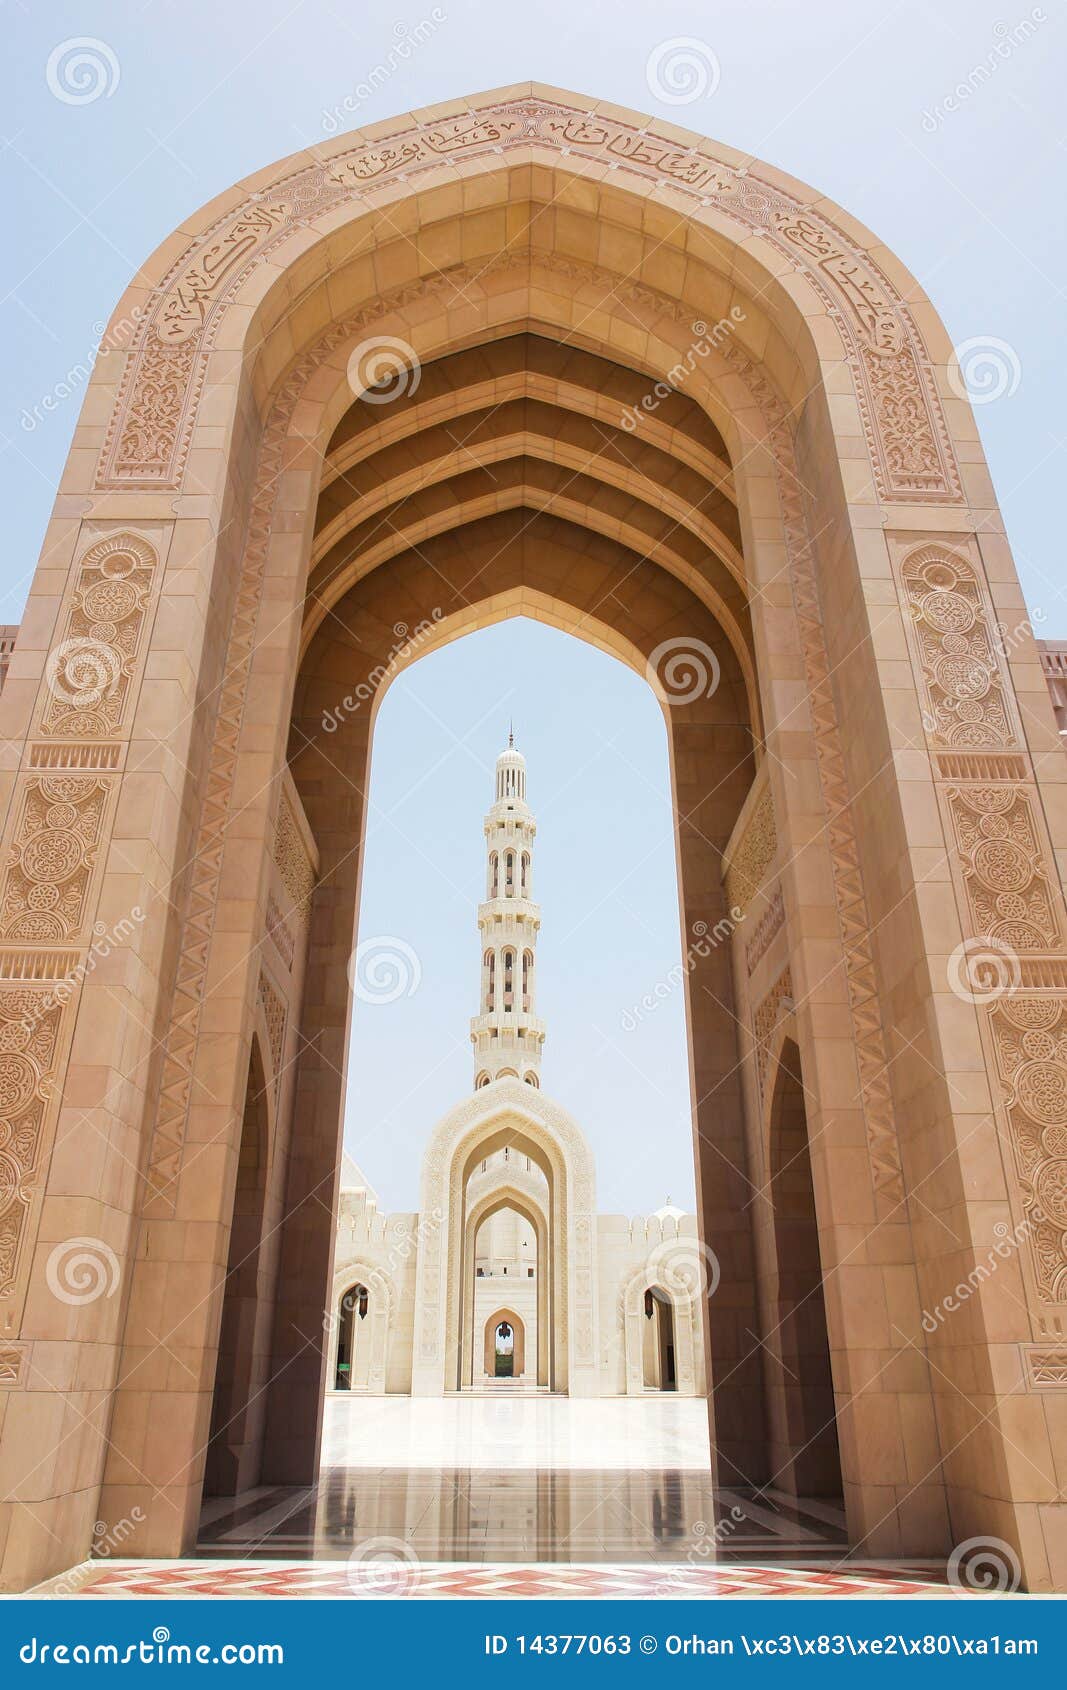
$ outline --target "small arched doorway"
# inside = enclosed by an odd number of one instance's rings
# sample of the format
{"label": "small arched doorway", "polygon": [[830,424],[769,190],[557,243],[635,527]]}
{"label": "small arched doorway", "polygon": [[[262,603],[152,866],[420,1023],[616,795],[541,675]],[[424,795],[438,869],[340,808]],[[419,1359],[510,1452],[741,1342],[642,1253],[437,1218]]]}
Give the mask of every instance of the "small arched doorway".
{"label": "small arched doorway", "polygon": [[335,1366],[334,1388],[338,1390],[351,1390],[358,1387],[355,1372],[355,1358],[358,1347],[360,1361],[366,1361],[369,1370],[369,1345],[360,1341],[360,1324],[366,1321],[369,1312],[370,1294],[366,1284],[354,1283],[343,1293],[338,1310],[338,1339]]}
{"label": "small arched doorway", "polygon": [[522,1381],[525,1372],[526,1334],[523,1319],[511,1309],[499,1309],[486,1320],[483,1347],[483,1364],[486,1377],[491,1381]]}
{"label": "small arched doorway", "polygon": [[645,1289],[643,1301],[642,1378],[645,1390],[677,1391],[677,1370],[676,1347],[673,1307],[670,1297],[659,1286],[651,1286]]}
{"label": "small arched doorway", "polygon": [[800,1056],[796,1041],[789,1035],[782,1042],[774,1077],[769,1116],[768,1167],[774,1238],[769,1329],[773,1343],[765,1358],[772,1484],[801,1497],[841,1496],[842,1480],[815,1197]]}

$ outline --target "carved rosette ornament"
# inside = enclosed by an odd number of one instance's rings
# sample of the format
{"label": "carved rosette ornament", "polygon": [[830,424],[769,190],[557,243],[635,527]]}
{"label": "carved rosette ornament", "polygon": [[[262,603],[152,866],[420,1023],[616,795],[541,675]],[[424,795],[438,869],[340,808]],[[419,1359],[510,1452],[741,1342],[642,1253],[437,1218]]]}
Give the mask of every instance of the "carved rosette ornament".
{"label": "carved rosette ornament", "polygon": [[962,865],[973,934],[989,938],[1015,952],[1056,949],[1062,936],[1044,857],[1043,842],[1038,836],[1031,797],[1024,787],[1007,784],[950,787],[947,794],[959,858]]}
{"label": "carved rosette ornament", "polygon": [[58,638],[48,656],[39,730],[42,735],[81,739],[99,739],[114,735],[124,725],[143,639],[158,561],[155,549],[145,538],[126,531],[106,536],[89,546],[80,561],[73,594]]}
{"label": "carved rosette ornament", "polygon": [[1009,692],[998,646],[998,633],[977,571],[963,556],[941,545],[926,545],[906,558],[902,568],[902,580],[922,689],[927,740],[932,747],[983,749],[1016,745],[1019,741],[1008,702]]}
{"label": "carved rosette ornament", "polygon": [[103,779],[81,775],[50,775],[31,779],[21,790],[19,814],[0,892],[0,937],[5,943],[46,944],[75,940],[85,928],[90,886],[110,789]]}

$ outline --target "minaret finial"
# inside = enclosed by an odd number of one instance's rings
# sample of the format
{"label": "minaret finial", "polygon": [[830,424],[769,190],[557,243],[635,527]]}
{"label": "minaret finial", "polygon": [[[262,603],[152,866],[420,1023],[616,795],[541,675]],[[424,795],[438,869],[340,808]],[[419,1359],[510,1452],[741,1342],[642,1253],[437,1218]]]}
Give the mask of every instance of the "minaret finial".
{"label": "minaret finial", "polygon": [[514,747],[513,719],[509,718],[509,749]]}

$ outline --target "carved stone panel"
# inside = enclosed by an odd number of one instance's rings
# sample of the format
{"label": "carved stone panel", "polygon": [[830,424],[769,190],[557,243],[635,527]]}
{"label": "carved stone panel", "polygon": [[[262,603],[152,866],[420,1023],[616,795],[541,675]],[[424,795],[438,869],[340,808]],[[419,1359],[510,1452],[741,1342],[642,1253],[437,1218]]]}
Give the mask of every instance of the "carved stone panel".
{"label": "carved stone panel", "polygon": [[1008,1120],[1034,1269],[1041,1294],[1051,1302],[1067,1299],[1067,1002],[1061,997],[1007,994],[994,1006],[991,1017],[1002,1103]]}
{"label": "carved stone panel", "polygon": [[0,892],[0,940],[35,945],[75,941],[87,926],[90,887],[109,796],[109,781],[92,775],[54,775],[32,776],[21,789],[17,819]]}
{"label": "carved stone panel", "polygon": [[766,785],[762,793],[755,803],[741,837],[734,848],[725,872],[725,884],[728,903],[731,909],[745,909],[760,889],[777,850],[777,838],[774,809],[770,786]]}
{"label": "carved stone panel", "polygon": [[1050,873],[1034,813],[1032,789],[1012,784],[979,785],[949,787],[947,797],[957,852],[962,868],[972,934],[987,937],[1016,953],[1059,948],[1062,938],[1060,919],[1049,877]]}
{"label": "carved stone panel", "polygon": [[80,559],[74,589],[58,638],[48,656],[38,732],[77,740],[103,738],[116,734],[126,720],[139,655],[142,648],[158,563],[155,549],[144,537],[125,531],[105,536],[91,544]]}
{"label": "carved stone panel", "polygon": [[28,1211],[41,1162],[45,1115],[49,1104],[63,1004],[55,990],[0,986],[0,1299],[14,1289]]}
{"label": "carved stone panel", "polygon": [[760,1097],[763,1102],[772,1036],[782,1014],[792,1008],[793,988],[790,969],[786,968],[756,1008],[753,1017],[753,1033],[755,1048],[756,1072]]}
{"label": "carved stone panel", "polygon": [[900,577],[909,635],[922,696],[924,726],[930,747],[962,750],[1012,747],[1019,743],[1009,681],[1000,646],[1000,636],[980,573],[957,549],[930,542],[907,554],[901,566]]}

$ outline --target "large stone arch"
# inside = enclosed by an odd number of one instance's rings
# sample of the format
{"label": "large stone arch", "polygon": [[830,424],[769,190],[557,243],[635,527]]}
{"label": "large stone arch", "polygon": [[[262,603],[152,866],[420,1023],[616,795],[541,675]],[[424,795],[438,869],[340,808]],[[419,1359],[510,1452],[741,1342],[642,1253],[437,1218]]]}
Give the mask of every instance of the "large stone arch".
{"label": "large stone arch", "polygon": [[[577,611],[603,624],[597,637],[651,654],[657,583],[680,582],[716,627],[736,732],[763,735],[738,761],[753,789],[724,796],[708,750],[725,697],[669,709],[686,937],[714,935],[690,1020],[701,1217],[723,1268],[709,1320],[716,1453],[724,1477],[760,1481],[758,1373],[746,1348],[752,1245],[744,1202],[756,1183],[765,1004],[789,974],[817,1150],[829,1181],[828,1312],[832,1344],[857,1360],[840,1414],[850,1535],[873,1550],[929,1552],[985,1530],[1013,1543],[1032,1589],[1063,1581],[1063,1528],[1050,1441],[1062,1427],[1064,1251],[1050,1203],[1063,1170],[1055,1142],[1067,929],[1053,845],[1064,848],[1062,754],[972,419],[949,382],[949,340],[919,286],[869,232],[805,186],[711,142],[558,91],[526,86],[428,112],[283,162],[207,207],[149,261],[119,308],[88,393],[4,692],[0,728],[20,754],[7,773],[0,995],[14,1152],[5,1152],[0,1347],[10,1510],[2,1581],[14,1589],[83,1554],[94,1519],[144,1515],[132,1552],[177,1554],[195,1538],[245,1077],[263,959],[269,960],[284,1035],[298,1013],[311,1030],[280,1108],[300,1097],[302,1135],[290,1158],[282,1253],[275,1332],[276,1363],[287,1379],[267,1426],[273,1479],[314,1476],[323,1348],[287,1349],[286,1333],[318,1330],[329,1273],[329,1229],[308,1219],[313,1196],[327,1215],[336,1189],[336,1067],[345,1045],[337,956],[322,936],[358,903],[358,872],[338,885],[336,851],[315,875],[314,779],[294,797],[285,766],[304,627],[324,458],[352,403],[347,360],[368,337],[400,335],[426,366],[529,333],[602,360],[652,385],[648,451],[664,449],[680,392],[715,432],[680,423],[675,460],[734,501],[737,516],[673,531],[642,472],[639,522],[623,519],[619,488],[531,450],[538,429],[512,432],[509,507],[579,535],[599,569],[616,537],[651,570],[643,630],[607,626],[595,593]],[[122,1265],[120,1293],[86,1309],[52,1297],[46,1269],[69,1232],[72,1197]],[[427,488],[407,534],[406,564],[338,520],[385,607],[416,546],[450,533]],[[1016,964],[1004,993],[952,991],[950,962],[1007,922]],[[993,1246],[1007,1224],[1021,1247],[948,1323],[921,1319]],[[956,690],[943,594],[966,622],[985,688]],[[52,1358],[94,1345],[94,1386],[56,1392]],[[738,1014],[740,1048],[701,1018],[698,1001],[715,993]],[[159,1312],[197,1387],[166,1385]],[[536,369],[527,395],[572,399],[568,372]],[[493,523],[477,477],[463,489],[465,520]],[[354,796],[336,831],[358,842],[363,818]],[[45,1441],[71,1459],[22,1461]],[[490,590],[467,614],[494,614]]]}
{"label": "large stone arch", "polygon": [[[464,1264],[471,1236],[466,1209],[466,1190],[474,1164],[507,1144],[534,1158],[548,1182],[545,1248],[539,1255],[539,1292],[543,1281],[549,1319],[537,1323],[548,1330],[547,1385],[574,1395],[598,1395],[599,1354],[597,1346],[595,1172],[589,1147],[573,1119],[546,1095],[516,1078],[503,1078],[481,1088],[447,1114],[435,1128],[424,1155],[420,1193],[420,1217],[434,1216],[435,1226],[423,1230],[417,1265],[412,1382],[412,1395],[437,1395],[461,1385],[464,1359],[477,1339],[466,1308]],[[525,1196],[516,1191],[515,1200],[532,1210]]]}

